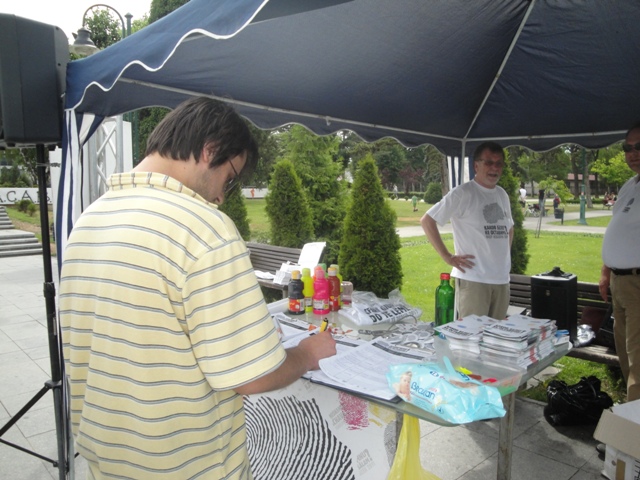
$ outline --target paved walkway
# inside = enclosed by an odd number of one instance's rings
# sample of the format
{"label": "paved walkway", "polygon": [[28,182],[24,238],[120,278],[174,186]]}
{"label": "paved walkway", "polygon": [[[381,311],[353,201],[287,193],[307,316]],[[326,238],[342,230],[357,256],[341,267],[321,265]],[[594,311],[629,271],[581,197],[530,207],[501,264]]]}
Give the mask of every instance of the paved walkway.
{"label": "paved walkway", "polygon": [[[25,405],[50,377],[50,371],[45,308],[43,294],[43,260],[41,255],[34,256],[0,258],[0,429]],[[512,480],[599,480],[602,464],[595,450],[596,441],[592,437],[595,426],[554,428],[544,419],[542,403],[518,399],[516,403]],[[499,421],[493,420],[457,427],[441,427],[421,421],[421,438],[420,451],[423,467],[444,480],[487,480],[496,478]],[[53,395],[49,391],[28,413],[3,435],[2,439],[16,444],[50,458],[56,458],[56,435],[53,412]],[[59,478],[58,470],[46,462],[4,444],[0,444],[0,478],[10,480],[50,480]],[[85,478],[85,463],[79,456],[75,461],[76,479]],[[57,284],[57,269],[54,258],[53,271]]]}
{"label": "paved walkway", "polygon": [[[561,221],[554,218],[552,214],[544,217],[525,217],[523,224],[525,229],[535,231],[540,224],[540,230],[556,232],[574,232],[600,234],[604,234],[606,227],[598,227],[586,225],[554,225]],[[425,236],[424,232],[418,222],[417,226],[403,227],[395,229],[400,237],[406,237]],[[595,209],[586,212],[585,217],[588,225],[589,219],[602,216],[611,216],[612,212],[609,210],[602,210]],[[581,218],[578,212],[572,212],[565,215],[564,221],[574,220]],[[441,233],[451,233],[452,229],[450,223],[440,228]]]}

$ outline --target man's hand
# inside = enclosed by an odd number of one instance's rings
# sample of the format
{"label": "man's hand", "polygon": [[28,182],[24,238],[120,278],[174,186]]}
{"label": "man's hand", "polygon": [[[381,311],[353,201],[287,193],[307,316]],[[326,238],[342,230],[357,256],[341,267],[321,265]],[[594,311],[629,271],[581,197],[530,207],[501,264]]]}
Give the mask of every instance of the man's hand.
{"label": "man's hand", "polygon": [[308,358],[307,370],[314,370],[319,368],[318,364],[321,359],[332,356],[336,354],[336,343],[329,330],[313,335],[301,341],[296,348],[302,349],[307,354]]}
{"label": "man's hand", "polygon": [[236,392],[243,395],[262,393],[277,389],[286,387],[295,381],[308,371],[319,368],[318,363],[322,358],[329,357],[336,354],[336,343],[329,331],[325,331],[311,336],[303,340],[295,347],[287,350],[287,358],[276,370],[244,385],[235,388]]}
{"label": "man's hand", "polygon": [[476,257],[473,255],[465,254],[467,255],[450,255],[449,259],[445,261],[450,265],[456,268],[464,273],[466,268],[471,269],[475,266],[475,263],[470,260]]}

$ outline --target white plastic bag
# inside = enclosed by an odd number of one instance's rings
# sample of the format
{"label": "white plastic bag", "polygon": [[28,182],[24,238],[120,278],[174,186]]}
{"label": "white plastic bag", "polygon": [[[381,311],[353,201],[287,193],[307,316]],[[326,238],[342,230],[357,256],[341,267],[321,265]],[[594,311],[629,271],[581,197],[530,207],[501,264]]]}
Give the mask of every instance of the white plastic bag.
{"label": "white plastic bag", "polygon": [[389,293],[389,299],[381,299],[371,292],[362,292],[354,291],[352,298],[352,305],[343,307],[339,310],[339,314],[358,326],[368,326],[383,323],[388,323],[392,324],[397,322],[411,319],[415,324],[422,314],[421,308],[413,307],[406,303],[406,302],[397,288]]}

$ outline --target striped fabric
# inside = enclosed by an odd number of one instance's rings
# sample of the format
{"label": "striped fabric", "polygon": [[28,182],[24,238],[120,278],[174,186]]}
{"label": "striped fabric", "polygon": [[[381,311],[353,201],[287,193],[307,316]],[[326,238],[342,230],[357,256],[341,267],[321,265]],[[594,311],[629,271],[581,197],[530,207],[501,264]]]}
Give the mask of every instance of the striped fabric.
{"label": "striped fabric", "polygon": [[231,390],[277,368],[286,358],[259,288],[245,246],[230,218],[175,180],[158,174],[129,173],[112,175],[110,191],[89,207],[75,224],[66,249],[60,284],[59,308],[66,372],[70,385],[71,422],[80,453],[87,458],[94,478],[184,479],[188,478],[243,479],[251,477],[246,449],[245,421],[241,397]]}

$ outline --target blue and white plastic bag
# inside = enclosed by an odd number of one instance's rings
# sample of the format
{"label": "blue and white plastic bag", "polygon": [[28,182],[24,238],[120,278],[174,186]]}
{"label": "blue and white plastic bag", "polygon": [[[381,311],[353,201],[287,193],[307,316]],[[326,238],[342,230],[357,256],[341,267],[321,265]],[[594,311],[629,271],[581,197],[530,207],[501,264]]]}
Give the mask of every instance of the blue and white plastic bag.
{"label": "blue and white plastic bag", "polygon": [[483,384],[458,371],[454,370],[449,359],[445,357],[444,366],[435,363],[421,364],[402,364],[391,366],[387,376],[389,386],[404,400],[451,423],[462,424],[484,419],[496,418],[504,416],[506,412],[503,405],[500,393],[497,388]]}

